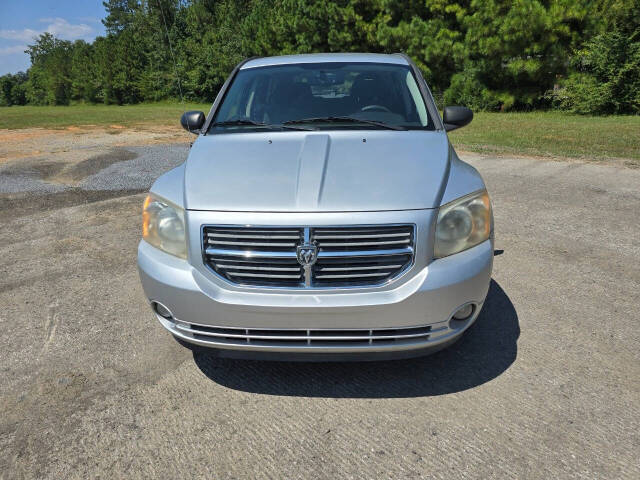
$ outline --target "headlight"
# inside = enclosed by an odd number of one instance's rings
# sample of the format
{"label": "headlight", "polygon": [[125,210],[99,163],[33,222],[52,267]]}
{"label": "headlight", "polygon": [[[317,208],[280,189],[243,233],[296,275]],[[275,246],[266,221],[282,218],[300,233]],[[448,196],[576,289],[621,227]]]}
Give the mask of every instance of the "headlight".
{"label": "headlight", "polygon": [[184,259],[186,259],[187,253],[184,220],[184,210],[150,193],[145,200],[143,208],[143,239],[155,247],[168,253]]}
{"label": "headlight", "polygon": [[492,217],[489,197],[486,191],[480,191],[460,198],[439,208],[435,237],[434,257],[440,258],[457,253],[472,247],[488,239],[492,228]]}

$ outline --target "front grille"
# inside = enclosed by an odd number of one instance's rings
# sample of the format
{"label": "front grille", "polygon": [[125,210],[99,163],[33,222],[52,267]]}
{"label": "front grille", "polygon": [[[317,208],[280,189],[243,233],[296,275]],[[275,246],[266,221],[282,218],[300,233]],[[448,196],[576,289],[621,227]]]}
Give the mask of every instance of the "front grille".
{"label": "front grille", "polygon": [[313,268],[313,285],[318,286],[334,286],[373,285],[382,283],[395,276],[411,264],[413,252],[413,226],[378,226],[374,227],[319,228],[313,229],[312,237],[319,249],[318,259]]}
{"label": "front grille", "polygon": [[[204,262],[219,275],[233,283],[245,285],[299,288],[320,288],[380,285],[398,276],[412,264],[415,239],[414,225],[384,225],[376,226],[320,227],[264,227],[208,226],[203,227]],[[298,246],[312,246],[317,252],[316,262],[304,267],[298,259],[297,250]]]}
{"label": "front grille", "polygon": [[203,230],[203,244],[205,248],[205,261],[217,273],[228,280],[237,284],[289,287],[297,287],[304,282],[304,272],[296,257],[296,247],[303,237],[303,228],[266,228],[220,227],[207,226]]}
{"label": "front grille", "polygon": [[321,330],[317,329],[253,329],[207,326],[180,322],[175,324],[177,329],[197,340],[233,345],[248,345],[278,347],[296,346],[339,347],[376,345],[382,346],[407,344],[429,340],[432,330],[432,326],[423,326],[402,328],[378,329]]}

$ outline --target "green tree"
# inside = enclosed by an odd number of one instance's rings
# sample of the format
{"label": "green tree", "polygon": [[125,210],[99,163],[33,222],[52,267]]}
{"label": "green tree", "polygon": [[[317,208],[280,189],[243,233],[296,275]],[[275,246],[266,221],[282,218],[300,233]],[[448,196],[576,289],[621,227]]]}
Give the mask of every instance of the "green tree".
{"label": "green tree", "polygon": [[76,101],[87,102],[94,102],[98,99],[97,90],[97,86],[96,71],[94,59],[94,46],[82,40],[77,40],[73,45],[71,64],[71,98]]}
{"label": "green tree", "polygon": [[116,35],[131,26],[136,13],[141,8],[141,2],[137,0],[108,0],[102,2],[107,14],[102,21],[108,34],[112,34]]}
{"label": "green tree", "polygon": [[602,25],[602,32],[586,42],[583,48],[576,51],[572,61],[573,71],[564,83],[564,87],[551,93],[550,96],[557,107],[577,113],[592,114],[605,114],[640,113],[640,2],[618,1],[603,1],[602,9],[607,11],[606,21]]}
{"label": "green tree", "polygon": [[464,26],[462,22],[468,13],[469,1],[454,2],[445,0],[429,1],[424,2],[418,1],[387,0],[384,4],[384,10],[378,17],[378,23],[376,31],[376,39],[387,52],[401,51],[411,56],[418,66],[434,91],[441,92],[448,88],[452,76],[464,62],[466,52],[464,42]]}
{"label": "green tree", "polygon": [[26,98],[26,86],[28,79],[27,73],[23,72],[18,72],[14,77],[15,82],[11,90],[10,96],[10,100],[12,105],[25,105],[27,101]]}
{"label": "green tree", "polygon": [[186,0],[104,0],[106,37],[98,37],[92,42],[66,42],[44,33],[28,50],[32,60],[26,83],[5,76],[0,83],[0,103],[7,104],[23,101],[36,104],[66,104],[72,101],[124,104],[181,97],[191,100],[212,101],[233,67],[245,57],[336,51],[404,52],[411,56],[423,73],[438,99],[479,109],[498,110],[544,108],[553,106],[578,112],[605,113],[638,112],[638,49],[640,0]]}
{"label": "green tree", "polygon": [[44,33],[37,38],[35,43],[27,48],[31,61],[31,67],[29,71],[29,79],[27,83],[26,96],[30,103],[44,105],[65,105],[69,103],[71,96],[71,58],[72,46],[71,42],[57,39],[49,33]]}
{"label": "green tree", "polygon": [[562,0],[541,1],[535,0],[518,0],[514,1],[496,0],[472,0],[468,13],[462,20],[465,32],[463,57],[457,61],[457,73],[451,77],[451,87],[445,93],[445,99],[450,102],[462,97],[473,107],[494,109],[529,108],[542,106],[540,101],[547,90],[553,86],[557,75],[565,74],[569,52],[579,39],[579,33],[587,18],[587,8],[577,2]]}
{"label": "green tree", "polygon": [[23,72],[19,72],[16,74],[7,74],[0,77],[0,106],[23,105],[26,103],[25,86],[28,76]]}

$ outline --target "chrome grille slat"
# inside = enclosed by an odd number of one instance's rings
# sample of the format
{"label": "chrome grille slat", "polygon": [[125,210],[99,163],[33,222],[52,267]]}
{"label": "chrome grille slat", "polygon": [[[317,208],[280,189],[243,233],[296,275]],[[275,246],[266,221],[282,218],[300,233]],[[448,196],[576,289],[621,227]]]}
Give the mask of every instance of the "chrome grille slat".
{"label": "chrome grille slat", "polygon": [[211,256],[218,262],[227,263],[235,265],[252,265],[263,264],[271,265],[280,264],[288,266],[292,265],[297,267],[298,265],[297,261],[292,258],[246,258],[222,256]]}
{"label": "chrome grille slat", "polygon": [[358,266],[340,267],[319,267],[317,270],[320,272],[335,271],[343,271],[366,270],[387,269],[400,268],[403,266],[399,264],[394,265],[385,265],[357,267]]}
{"label": "chrome grille slat", "polygon": [[320,279],[341,279],[356,278],[379,277],[383,277],[388,276],[388,272],[380,272],[382,273],[377,273],[355,274],[340,274],[324,275],[320,275],[316,274],[315,278]]}
{"label": "chrome grille slat", "polygon": [[220,268],[228,270],[253,270],[276,271],[300,271],[299,266],[298,268],[292,267],[288,268],[282,267],[269,267],[257,266],[235,265],[220,264],[216,265]]}
{"label": "chrome grille slat", "polygon": [[294,251],[271,252],[265,251],[232,250],[212,248],[206,248],[206,254],[209,255],[240,257],[251,258],[296,258],[296,252]]}
{"label": "chrome grille slat", "polygon": [[267,278],[279,278],[284,279],[286,278],[291,279],[295,279],[300,278],[300,275],[273,274],[261,274],[255,273],[233,272],[227,272],[227,275],[231,276],[240,277],[244,277]]}
{"label": "chrome grille slat", "polygon": [[[203,253],[205,264],[219,275],[231,282],[246,285],[292,288],[360,287],[381,285],[400,275],[413,264],[415,234],[413,225],[381,225],[374,226],[316,227],[299,227],[203,226]],[[304,267],[298,262],[296,248],[305,243],[317,246],[317,256],[313,265]]]}
{"label": "chrome grille slat", "polygon": [[389,241],[367,242],[355,242],[333,243],[324,243],[323,247],[335,247],[356,246],[365,246],[386,245],[406,243],[410,243],[411,239],[403,239],[401,240]]}
{"label": "chrome grille slat", "polygon": [[[271,242],[273,243],[267,242],[238,242],[223,240],[216,240],[215,244],[223,245],[246,246],[258,246],[281,247],[295,247],[297,243],[293,242],[289,243]],[[213,243],[212,241],[208,243]]]}
{"label": "chrome grille slat", "polygon": [[180,331],[199,339],[214,342],[226,342],[238,344],[268,344],[276,342],[280,345],[321,345],[325,343],[336,346],[343,345],[364,345],[374,343],[394,343],[406,341],[428,340],[433,333],[442,329],[434,328],[430,325],[384,329],[272,329],[264,328],[256,329],[232,327],[220,327],[176,322],[176,328]]}
{"label": "chrome grille slat", "polygon": [[231,234],[236,233],[241,235],[248,234],[283,235],[284,234],[299,235],[303,229],[299,228],[273,227],[265,228],[241,226],[242,227],[215,227],[206,227],[212,229],[208,233],[218,234],[219,233],[226,233]]}
{"label": "chrome grille slat", "polygon": [[318,254],[318,258],[353,257],[365,257],[386,256],[401,255],[399,254],[410,255],[413,253],[413,249],[410,247],[386,250],[366,250],[344,251],[320,251]]}
{"label": "chrome grille slat", "polygon": [[364,236],[364,235],[373,236],[373,238],[382,237],[401,237],[408,233],[403,227],[397,228],[376,228],[350,228],[340,229],[340,231],[333,229],[329,230],[322,228],[322,231],[318,231],[317,234],[320,237],[341,237]]}
{"label": "chrome grille slat", "polygon": [[410,233],[393,233],[391,234],[373,234],[351,235],[317,235],[313,237],[317,240],[329,240],[349,238],[382,238],[401,237],[405,237],[410,236]]}
{"label": "chrome grille slat", "polygon": [[299,236],[295,235],[271,235],[273,236],[265,235],[254,235],[232,234],[222,234],[214,233],[216,234],[209,233],[207,236],[210,238],[235,238],[242,239],[240,238],[255,239],[260,239],[281,240],[285,239],[292,240],[299,240]]}

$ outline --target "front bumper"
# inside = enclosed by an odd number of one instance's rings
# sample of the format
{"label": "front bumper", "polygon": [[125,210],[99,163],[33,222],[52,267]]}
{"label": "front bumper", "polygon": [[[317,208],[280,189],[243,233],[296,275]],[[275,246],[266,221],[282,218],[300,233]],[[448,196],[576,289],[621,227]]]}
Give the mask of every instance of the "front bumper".
{"label": "front bumper", "polygon": [[[217,349],[222,355],[254,357],[258,354],[293,354],[308,359],[338,359],[351,356],[362,359],[369,354],[383,358],[419,355],[432,352],[454,342],[477,318],[489,288],[493,259],[493,241],[489,239],[474,248],[433,262],[406,275],[402,282],[394,282],[384,289],[311,291],[252,289],[228,289],[188,262],[164,253],[141,240],[138,251],[138,265],[143,288],[149,301],[159,303],[171,311],[172,317],[168,319],[156,314],[161,324],[178,339],[192,345]],[[451,318],[460,307],[470,303],[475,306],[472,315],[463,322]]]}

